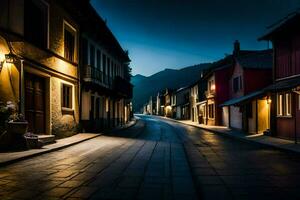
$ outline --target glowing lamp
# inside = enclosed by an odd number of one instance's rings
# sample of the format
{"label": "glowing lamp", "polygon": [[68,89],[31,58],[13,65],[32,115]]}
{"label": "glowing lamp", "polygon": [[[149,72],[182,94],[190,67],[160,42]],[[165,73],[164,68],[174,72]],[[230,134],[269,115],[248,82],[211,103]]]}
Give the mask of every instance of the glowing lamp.
{"label": "glowing lamp", "polygon": [[11,64],[15,63],[16,59],[15,60],[15,55],[11,53],[7,54],[5,56],[5,62]]}
{"label": "glowing lamp", "polygon": [[270,97],[268,97],[267,100],[267,104],[271,104],[272,101]]}

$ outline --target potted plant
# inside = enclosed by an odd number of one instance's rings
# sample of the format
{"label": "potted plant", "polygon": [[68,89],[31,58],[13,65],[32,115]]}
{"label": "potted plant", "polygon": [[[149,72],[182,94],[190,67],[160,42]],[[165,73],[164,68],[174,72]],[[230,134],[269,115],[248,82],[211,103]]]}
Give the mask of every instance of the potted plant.
{"label": "potted plant", "polygon": [[26,141],[27,147],[27,148],[32,149],[36,148],[40,148],[42,147],[42,143],[40,141],[39,143],[38,136],[32,133],[29,132],[25,134],[24,137]]}
{"label": "potted plant", "polygon": [[27,131],[28,127],[28,122],[25,120],[24,115],[16,112],[16,108],[14,104],[11,102],[7,102],[7,109],[10,114],[10,115],[7,121],[7,130],[8,132],[19,136],[23,136]]}
{"label": "potted plant", "polygon": [[24,135],[27,131],[28,127],[28,123],[25,119],[23,115],[18,113],[14,113],[16,114],[11,115],[7,124],[7,128],[8,132],[19,135]]}

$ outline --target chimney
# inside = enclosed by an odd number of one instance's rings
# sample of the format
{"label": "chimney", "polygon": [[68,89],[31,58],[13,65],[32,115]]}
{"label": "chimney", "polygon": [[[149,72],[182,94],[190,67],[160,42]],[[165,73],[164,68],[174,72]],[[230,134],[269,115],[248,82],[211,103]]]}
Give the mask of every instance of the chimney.
{"label": "chimney", "polygon": [[233,55],[237,56],[239,54],[240,50],[240,42],[237,40],[235,40],[234,45]]}

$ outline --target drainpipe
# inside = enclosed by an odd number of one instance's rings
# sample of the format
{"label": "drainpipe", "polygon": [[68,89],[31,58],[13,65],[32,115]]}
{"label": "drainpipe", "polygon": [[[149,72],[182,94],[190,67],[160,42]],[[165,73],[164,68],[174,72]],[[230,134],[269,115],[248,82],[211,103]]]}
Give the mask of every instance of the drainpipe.
{"label": "drainpipe", "polygon": [[19,84],[19,103],[20,113],[24,115],[25,115],[24,98],[24,64],[23,66],[24,60],[21,59],[20,62],[20,67]]}

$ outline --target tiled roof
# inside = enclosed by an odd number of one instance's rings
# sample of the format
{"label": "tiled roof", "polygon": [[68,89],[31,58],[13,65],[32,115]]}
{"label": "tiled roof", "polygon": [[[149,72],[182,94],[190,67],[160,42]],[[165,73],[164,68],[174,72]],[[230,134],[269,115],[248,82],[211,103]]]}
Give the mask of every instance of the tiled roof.
{"label": "tiled roof", "polygon": [[243,68],[260,69],[272,69],[273,63],[273,57],[272,50],[264,50],[260,51],[257,51],[244,56],[240,56],[236,59]]}

